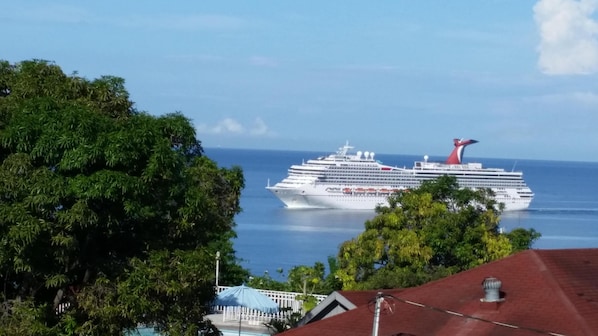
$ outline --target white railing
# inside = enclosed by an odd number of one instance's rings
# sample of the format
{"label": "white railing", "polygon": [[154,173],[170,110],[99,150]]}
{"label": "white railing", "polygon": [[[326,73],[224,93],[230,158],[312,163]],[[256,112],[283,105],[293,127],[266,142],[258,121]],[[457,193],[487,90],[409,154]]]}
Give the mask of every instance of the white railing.
{"label": "white railing", "polygon": [[[295,292],[287,292],[257,289],[256,290],[270,298],[279,305],[280,309],[278,313],[265,313],[258,310],[250,309],[244,307],[222,306],[215,306],[214,309],[217,312],[222,313],[223,319],[222,321],[245,321],[251,324],[258,325],[266,322],[270,322],[271,319],[276,319],[283,320],[292,313],[302,312],[302,308],[303,302],[295,298],[303,293]],[[313,294],[319,304],[323,300],[328,296],[324,295]],[[219,293],[226,289],[231,288],[226,286],[218,286],[217,293]]]}

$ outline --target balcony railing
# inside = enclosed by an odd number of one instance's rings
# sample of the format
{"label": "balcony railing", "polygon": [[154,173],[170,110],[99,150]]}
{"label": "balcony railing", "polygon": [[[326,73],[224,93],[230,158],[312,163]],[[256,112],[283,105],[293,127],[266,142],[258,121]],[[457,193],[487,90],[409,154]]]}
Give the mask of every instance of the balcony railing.
{"label": "balcony railing", "polygon": [[[269,297],[279,305],[280,309],[278,313],[265,313],[258,310],[249,309],[244,307],[234,307],[230,306],[226,307],[222,306],[215,306],[214,311],[222,314],[222,321],[245,321],[249,324],[259,325],[265,322],[270,322],[271,319],[276,319],[283,320],[292,313],[302,312],[302,308],[303,302],[295,298],[303,293],[295,292],[287,292],[257,289],[255,290]],[[328,296],[325,295],[319,295],[313,294],[319,304]],[[216,291],[219,293],[226,289],[231,288],[226,286],[219,286]]]}

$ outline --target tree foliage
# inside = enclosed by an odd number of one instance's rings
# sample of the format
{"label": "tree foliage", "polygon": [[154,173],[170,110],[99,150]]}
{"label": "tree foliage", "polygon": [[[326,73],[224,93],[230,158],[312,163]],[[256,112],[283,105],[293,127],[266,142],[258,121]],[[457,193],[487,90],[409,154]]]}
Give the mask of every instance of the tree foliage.
{"label": "tree foliage", "polygon": [[302,297],[309,297],[313,294],[318,294],[327,295],[342,288],[342,284],[338,280],[335,274],[337,270],[337,259],[333,256],[328,256],[329,271],[327,274],[323,262],[315,262],[313,266],[301,265],[292,267],[286,275],[283,269],[278,269],[277,272],[281,277],[286,277],[286,281],[280,281],[273,279],[267,271],[261,276],[251,276],[247,284],[251,287],[256,288],[301,293],[299,300],[306,300]]}
{"label": "tree foliage", "polygon": [[443,176],[436,180],[426,181],[417,189],[397,193],[389,198],[389,206],[376,208],[377,215],[365,223],[365,231],[357,237],[342,244],[339,250],[339,268],[336,274],[343,284],[343,289],[372,289],[405,287],[414,286],[495,260],[529,247],[540,235],[534,230],[518,229],[507,235],[499,233],[499,221],[502,208],[494,199],[491,189],[473,190],[459,187],[455,177]]}
{"label": "tree foliage", "polygon": [[178,112],[157,117],[136,110],[121,78],[106,76],[93,80],[63,73],[60,67],[50,62],[35,60],[12,64],[0,60],[0,277],[2,308],[0,319],[0,334],[10,334],[24,325],[41,334],[117,335],[144,322],[173,335],[195,335],[202,326],[207,304],[214,298],[214,266],[216,250],[221,252],[221,266],[227,277],[222,282],[245,277],[248,273],[237,265],[230,239],[235,237],[233,216],[240,211],[239,199],[244,182],[240,167],[220,168],[204,154],[191,122]]}
{"label": "tree foliage", "polygon": [[321,288],[324,282],[325,268],[324,264],[320,262],[316,262],[313,267],[311,267],[304,265],[295,266],[289,271],[288,278],[288,282],[293,291],[302,293],[295,298],[303,302],[303,312],[305,313],[314,308],[317,304],[317,300],[313,295],[316,290]]}

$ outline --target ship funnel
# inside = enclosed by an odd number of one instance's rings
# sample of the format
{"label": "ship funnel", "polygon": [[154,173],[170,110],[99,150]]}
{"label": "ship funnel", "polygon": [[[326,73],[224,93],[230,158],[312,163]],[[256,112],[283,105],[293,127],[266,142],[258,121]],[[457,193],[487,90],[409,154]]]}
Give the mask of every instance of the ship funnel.
{"label": "ship funnel", "polygon": [[455,147],[449,156],[446,161],[447,164],[461,164],[465,148],[469,145],[474,144],[478,142],[477,140],[467,139],[468,140],[460,139],[454,139],[454,145]]}

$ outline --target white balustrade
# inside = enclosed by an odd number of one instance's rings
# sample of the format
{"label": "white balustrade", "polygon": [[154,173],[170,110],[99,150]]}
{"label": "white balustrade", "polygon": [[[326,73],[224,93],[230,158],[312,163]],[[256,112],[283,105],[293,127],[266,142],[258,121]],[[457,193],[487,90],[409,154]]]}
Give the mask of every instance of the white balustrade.
{"label": "white balustrade", "polygon": [[[302,313],[303,300],[297,300],[296,297],[304,294],[296,292],[287,292],[257,289],[255,290],[269,297],[279,305],[280,310],[276,313],[265,313],[258,310],[249,309],[245,307],[225,306],[215,306],[213,310],[222,314],[222,321],[245,321],[249,324],[259,325],[265,322],[270,322],[271,319],[285,320],[287,316],[293,313]],[[328,296],[324,295],[313,294],[319,304],[323,300]],[[231,288],[226,286],[217,286],[217,293],[219,293],[226,289]]]}

